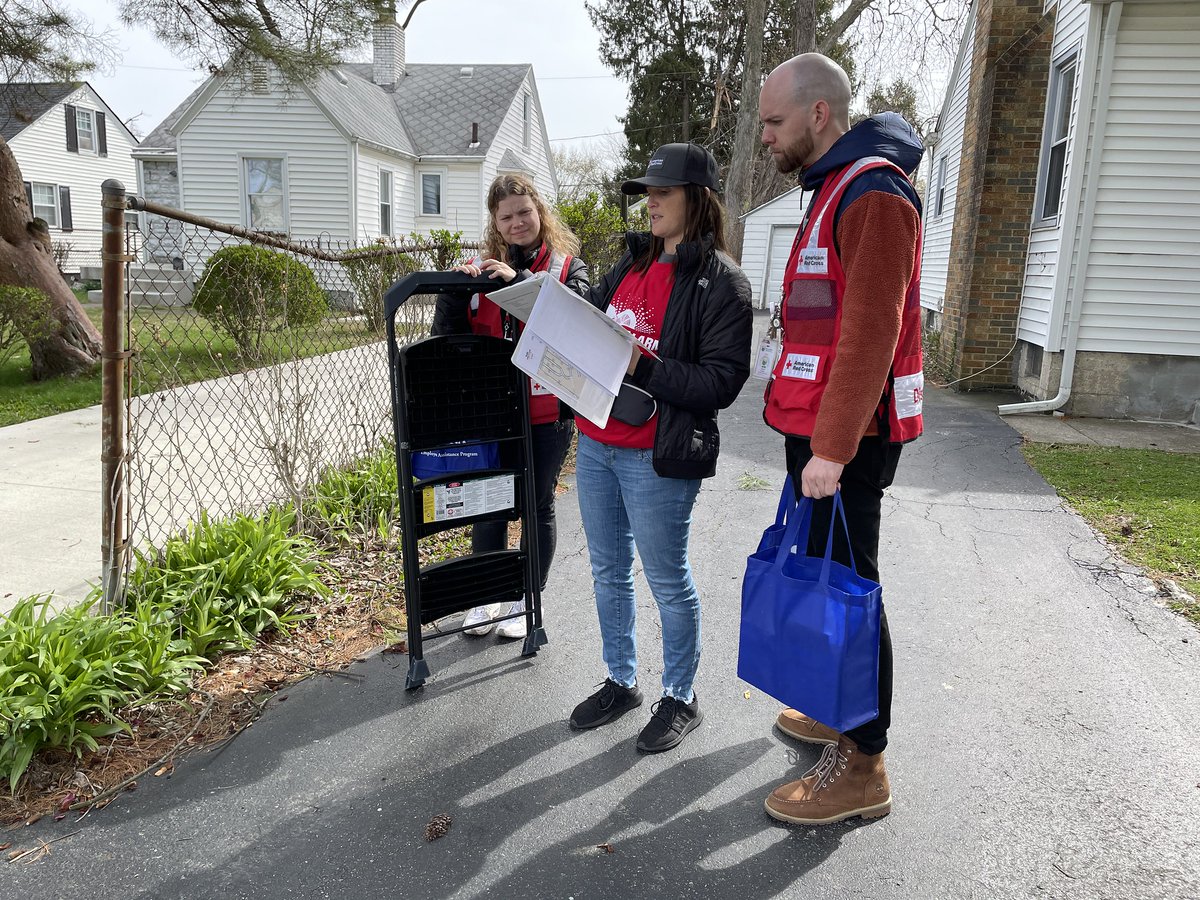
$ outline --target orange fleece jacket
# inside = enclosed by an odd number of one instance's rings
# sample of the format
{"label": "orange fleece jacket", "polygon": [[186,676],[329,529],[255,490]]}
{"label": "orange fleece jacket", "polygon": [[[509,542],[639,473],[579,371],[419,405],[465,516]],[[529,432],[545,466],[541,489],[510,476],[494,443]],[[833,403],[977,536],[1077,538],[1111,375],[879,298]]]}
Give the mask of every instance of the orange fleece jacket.
{"label": "orange fleece jacket", "polygon": [[843,211],[836,230],[839,257],[846,275],[846,288],[842,301],[841,328],[834,361],[821,401],[810,443],[815,456],[845,464],[853,458],[864,435],[879,433],[873,418],[887,380],[899,335],[907,288],[916,264],[916,247],[920,224],[916,209],[905,197],[871,190]]}

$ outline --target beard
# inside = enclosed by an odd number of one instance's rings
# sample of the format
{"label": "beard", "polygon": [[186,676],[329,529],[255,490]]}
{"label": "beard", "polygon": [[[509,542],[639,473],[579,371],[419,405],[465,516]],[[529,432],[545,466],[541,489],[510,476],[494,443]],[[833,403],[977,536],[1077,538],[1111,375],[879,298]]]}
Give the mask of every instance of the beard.
{"label": "beard", "polygon": [[811,130],[806,130],[803,136],[794,144],[783,149],[775,158],[776,165],[779,172],[783,174],[789,174],[805,167],[805,161],[812,155],[815,145]]}

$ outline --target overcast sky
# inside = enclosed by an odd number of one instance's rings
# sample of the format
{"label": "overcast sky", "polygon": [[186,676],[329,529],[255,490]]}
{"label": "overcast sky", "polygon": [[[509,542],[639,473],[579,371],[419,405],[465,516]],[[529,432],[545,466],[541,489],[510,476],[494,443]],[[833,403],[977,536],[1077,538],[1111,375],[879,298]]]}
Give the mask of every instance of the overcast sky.
{"label": "overcast sky", "polygon": [[[580,0],[428,0],[417,9],[406,33],[406,59],[420,63],[532,63],[553,146],[590,144],[593,135],[621,131],[617,118],[624,113],[627,102],[626,85],[608,72],[598,58],[598,36]],[[68,0],[68,4],[101,27],[117,28],[119,59],[113,72],[93,72],[87,79],[121,118],[127,120],[139,115],[133,127],[143,137],[173,110],[206,76],[188,67],[155,41],[150,31],[121,27],[112,0]],[[361,60],[370,59],[365,48]]]}
{"label": "overcast sky", "polygon": [[[627,85],[609,73],[598,57],[599,39],[581,0],[426,0],[416,11],[406,33],[406,54],[409,61],[423,63],[533,63],[552,146],[601,147],[610,150],[622,129],[617,119],[627,108]],[[188,67],[143,29],[127,29],[118,22],[115,0],[64,0],[101,28],[112,27],[116,33],[118,58],[113,72],[94,72],[87,78],[124,121],[136,118],[132,127],[141,137],[153,130],[206,76]],[[904,74],[915,83],[925,115],[940,109],[951,58],[904,73],[889,71],[895,60],[872,78]],[[360,60],[369,60],[369,49],[364,47]]]}

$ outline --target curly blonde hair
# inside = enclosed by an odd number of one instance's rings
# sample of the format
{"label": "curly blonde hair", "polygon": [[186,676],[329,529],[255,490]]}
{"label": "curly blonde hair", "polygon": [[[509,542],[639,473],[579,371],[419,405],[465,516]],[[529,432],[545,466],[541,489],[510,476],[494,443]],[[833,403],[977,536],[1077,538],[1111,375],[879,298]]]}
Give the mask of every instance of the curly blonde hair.
{"label": "curly blonde hair", "polygon": [[511,196],[528,196],[536,208],[541,226],[538,239],[552,251],[571,256],[578,255],[580,248],[580,240],[560,219],[555,211],[544,202],[532,180],[528,176],[518,173],[507,173],[496,176],[489,188],[487,196],[489,215],[483,236],[483,255],[487,258],[507,260],[508,246],[495,226],[495,218],[500,202]]}

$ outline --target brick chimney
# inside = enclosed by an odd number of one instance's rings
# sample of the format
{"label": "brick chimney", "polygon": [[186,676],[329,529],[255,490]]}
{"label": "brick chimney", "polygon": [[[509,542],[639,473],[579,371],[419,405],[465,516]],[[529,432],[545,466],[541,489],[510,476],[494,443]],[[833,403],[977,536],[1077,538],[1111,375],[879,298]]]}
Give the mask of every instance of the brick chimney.
{"label": "brick chimney", "polygon": [[405,75],[405,36],[403,28],[396,22],[394,3],[382,9],[373,27],[373,82],[389,90],[393,89],[398,80]]}

